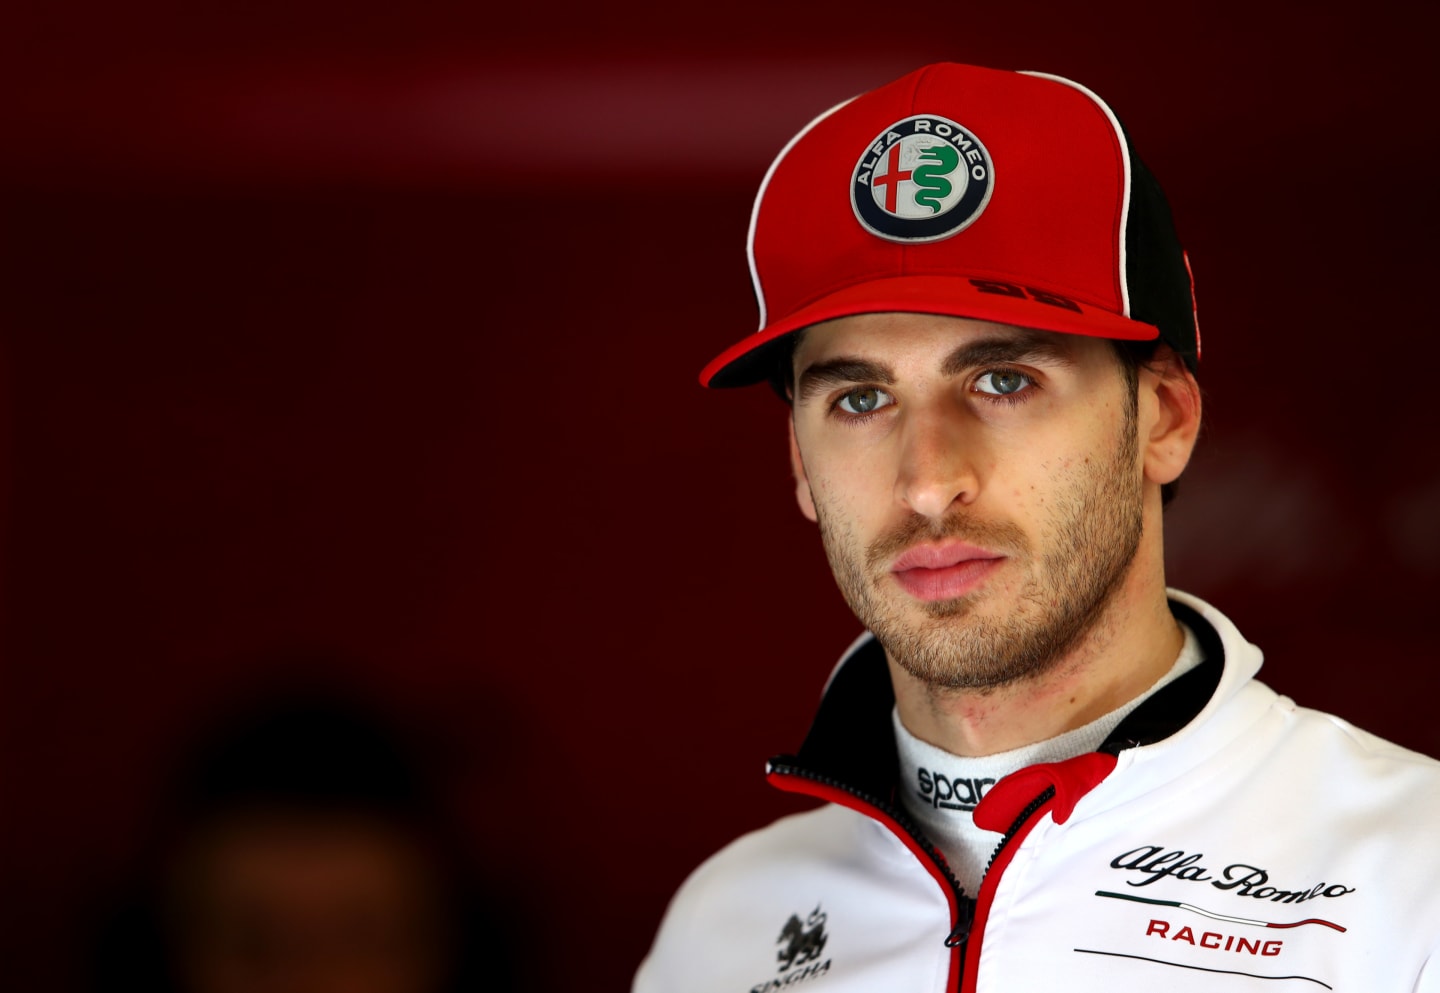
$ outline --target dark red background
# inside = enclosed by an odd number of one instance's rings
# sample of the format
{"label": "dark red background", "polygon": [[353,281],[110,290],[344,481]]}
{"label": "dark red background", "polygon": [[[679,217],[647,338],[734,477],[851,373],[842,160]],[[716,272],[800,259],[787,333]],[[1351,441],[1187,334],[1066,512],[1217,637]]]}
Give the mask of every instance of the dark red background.
{"label": "dark red background", "polygon": [[1440,571],[1433,283],[1436,236],[1433,31],[1397,2],[1348,5],[1057,3],[896,8],[871,3],[676,5],[364,4],[285,0],[219,6],[135,0],[22,6],[6,30],[3,189],[8,458],[4,557],[5,986],[34,991],[73,989],[86,910],[137,855],[174,757],[229,704],[282,675],[255,658],[318,647],[352,660],[332,675],[453,745],[455,789],[476,852],[533,944],[526,988],[621,990],[645,950],[668,895],[697,860],[739,832],[794,807],[760,782],[763,758],[797,743],[832,659],[857,631],[789,494],[780,405],[762,391],[712,396],[694,385],[702,362],[753,326],[743,244],[752,192],[775,150],[818,110],[941,57],[1069,75],[1107,97],[1168,191],[1198,278],[1208,429],[1169,524],[1173,582],[1223,606],[1268,653],[1265,678],[1285,693],[1435,754],[1432,594]]}

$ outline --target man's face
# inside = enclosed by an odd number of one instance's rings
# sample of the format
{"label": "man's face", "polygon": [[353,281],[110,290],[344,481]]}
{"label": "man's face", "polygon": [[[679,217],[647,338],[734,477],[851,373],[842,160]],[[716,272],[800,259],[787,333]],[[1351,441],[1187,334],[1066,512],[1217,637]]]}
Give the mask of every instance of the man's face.
{"label": "man's face", "polygon": [[794,433],[801,509],[818,521],[833,574],[853,611],[908,673],[932,685],[959,689],[998,686],[1047,671],[1089,631],[1124,578],[1141,540],[1143,476],[1137,440],[1134,393],[1111,346],[1103,340],[1033,331],[985,322],[917,314],[874,314],[836,320],[809,329],[795,351]]}
{"label": "man's face", "polygon": [[417,841],[401,829],[364,813],[316,813],[281,809],[229,815],[196,837],[174,866],[172,914],[176,922],[175,963],[187,989],[200,993],[433,993],[441,988],[447,959],[447,926],[432,870]]}

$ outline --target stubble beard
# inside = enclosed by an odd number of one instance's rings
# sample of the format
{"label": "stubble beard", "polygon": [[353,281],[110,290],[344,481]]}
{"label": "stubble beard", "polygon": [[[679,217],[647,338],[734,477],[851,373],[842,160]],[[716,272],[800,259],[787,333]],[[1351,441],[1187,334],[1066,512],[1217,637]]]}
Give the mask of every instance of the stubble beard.
{"label": "stubble beard", "polygon": [[[871,543],[862,555],[851,530],[831,520],[817,503],[820,530],[832,571],[850,608],[886,649],[888,656],[914,678],[941,690],[993,689],[1038,677],[1052,670],[1093,629],[1126,577],[1138,549],[1143,529],[1143,481],[1135,465],[1139,446],[1134,408],[1129,409],[1113,453],[1075,468],[1068,486],[1056,490],[1048,504],[1056,509],[1044,526],[1045,552],[1037,557],[1025,532],[1013,523],[984,521],[958,511],[938,522],[915,514]],[[955,538],[1007,555],[1006,567],[1021,567],[1025,574],[1012,608],[997,616],[982,610],[992,591],[990,585],[953,600],[921,602],[899,593],[886,568],[899,552],[919,542]],[[914,618],[916,608],[925,616],[918,624]],[[880,595],[886,585],[892,595]]]}

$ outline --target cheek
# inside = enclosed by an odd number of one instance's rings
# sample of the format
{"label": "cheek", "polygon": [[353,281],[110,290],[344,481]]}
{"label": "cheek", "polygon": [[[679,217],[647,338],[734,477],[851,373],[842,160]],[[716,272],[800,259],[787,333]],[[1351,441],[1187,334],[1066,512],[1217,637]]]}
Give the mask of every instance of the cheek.
{"label": "cheek", "polygon": [[851,473],[832,467],[821,471],[811,471],[809,476],[810,488],[814,501],[821,512],[848,517],[853,515],[857,499],[855,479]]}
{"label": "cheek", "polygon": [[812,469],[809,474],[810,491],[818,512],[832,524],[843,525],[846,531],[863,535],[882,524],[892,512],[894,484],[873,467],[834,462]]}
{"label": "cheek", "polygon": [[1003,458],[997,462],[991,492],[997,499],[991,510],[1020,527],[1042,542],[1053,539],[1058,523],[1095,483],[1096,477],[1106,470],[1112,471],[1108,451],[1114,441],[1096,442],[1094,448],[1088,448],[1071,438],[1059,440],[1051,446],[1027,445],[1028,457],[1007,464]]}
{"label": "cheek", "polygon": [[1003,459],[998,461],[990,478],[997,481],[1013,509],[1041,507],[1053,502],[1056,493],[1065,489],[1069,480],[1082,470],[1087,460],[1087,455],[1074,450],[1069,446],[1057,445],[1047,448],[1033,443],[1020,449],[1026,456],[1008,464]]}

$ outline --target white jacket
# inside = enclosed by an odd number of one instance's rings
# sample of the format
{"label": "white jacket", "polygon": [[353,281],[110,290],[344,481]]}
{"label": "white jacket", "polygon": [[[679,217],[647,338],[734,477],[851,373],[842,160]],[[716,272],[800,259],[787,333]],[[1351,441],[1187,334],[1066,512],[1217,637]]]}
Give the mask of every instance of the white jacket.
{"label": "white jacket", "polygon": [[[939,856],[896,802],[897,759],[890,715],[894,700],[882,651],[872,639],[854,648],[832,678],[813,727],[798,755],[772,760],[769,778],[777,787],[830,801],[737,840],[698,868],[677,893],[635,981],[634,993],[764,993],[780,989],[819,993],[962,990],[966,993],[1184,991],[1337,990],[1358,993],[1440,992],[1440,762],[1392,745],[1331,716],[1300,708],[1253,678],[1262,657],[1218,610],[1172,590],[1172,609],[1199,637],[1207,660],[1136,708],[1097,753],[1018,771],[992,787],[974,814],[981,827],[1008,831],[975,900],[962,893]],[[1380,661],[1355,659],[1357,678]]]}

